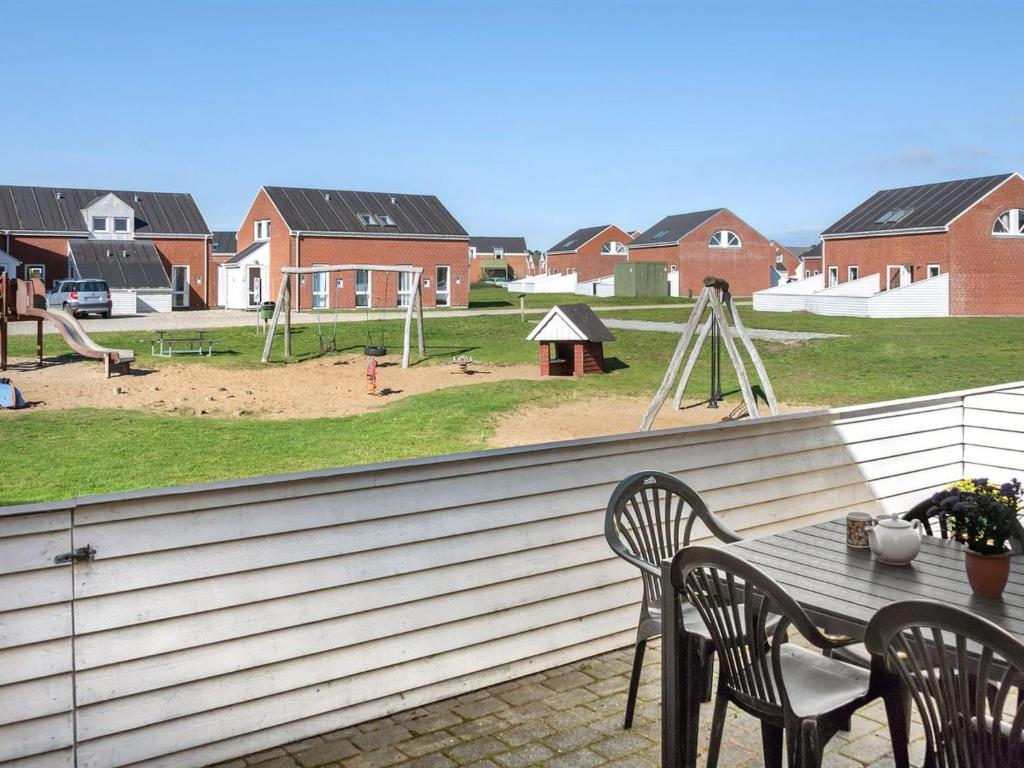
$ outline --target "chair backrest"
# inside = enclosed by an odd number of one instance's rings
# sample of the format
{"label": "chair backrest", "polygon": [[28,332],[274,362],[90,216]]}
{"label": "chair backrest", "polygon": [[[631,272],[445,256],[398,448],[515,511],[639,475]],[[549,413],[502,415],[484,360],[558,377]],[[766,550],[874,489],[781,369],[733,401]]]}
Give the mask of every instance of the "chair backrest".
{"label": "chair backrest", "polygon": [[[732,695],[748,707],[769,715],[781,715],[789,706],[781,667],[780,649],[785,644],[788,627],[793,626],[808,640],[819,647],[828,647],[829,643],[794,599],[768,575],[736,554],[723,549],[701,546],[691,546],[679,552],[673,560],[671,574],[672,587],[695,607],[708,629],[720,660],[720,674]],[[767,623],[770,613],[781,617],[772,635],[768,638]]]}
{"label": "chair backrest", "polygon": [[907,601],[889,604],[877,612],[867,627],[865,640],[868,650],[899,675],[912,695],[923,722],[928,743],[939,768],[998,768],[1024,764],[1024,703],[1009,694],[1024,684],[1024,646],[1001,628],[979,616],[935,601]]}
{"label": "chair backrest", "polygon": [[[926,534],[944,539],[950,539],[954,533],[949,527],[945,513],[938,507],[929,498],[917,504],[903,515],[903,519],[911,521],[919,519]],[[1017,554],[1024,553],[1024,529],[1018,520],[1016,524],[1016,532],[1011,537],[1010,542],[1011,552]]]}
{"label": "chair backrest", "polygon": [[690,543],[695,523],[699,520],[717,538],[725,542],[737,541],[742,538],[711,513],[702,499],[695,491],[672,475],[657,470],[631,474],[617,485],[608,503],[605,521],[605,537],[616,554],[640,568],[643,578],[646,602],[653,605],[661,599],[660,566],[662,560],[672,558],[680,548]]}

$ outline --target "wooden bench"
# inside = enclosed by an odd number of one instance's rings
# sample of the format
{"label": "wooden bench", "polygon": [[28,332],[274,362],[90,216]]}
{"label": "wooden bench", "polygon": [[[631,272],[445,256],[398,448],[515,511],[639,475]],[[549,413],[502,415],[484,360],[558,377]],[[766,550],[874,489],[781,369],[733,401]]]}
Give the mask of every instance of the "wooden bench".
{"label": "wooden bench", "polygon": [[[151,340],[151,354],[169,358],[176,354],[194,354],[212,356],[213,341],[207,337],[208,331],[200,330],[196,331],[156,331],[157,338]],[[191,335],[177,335],[179,334],[193,334]]]}

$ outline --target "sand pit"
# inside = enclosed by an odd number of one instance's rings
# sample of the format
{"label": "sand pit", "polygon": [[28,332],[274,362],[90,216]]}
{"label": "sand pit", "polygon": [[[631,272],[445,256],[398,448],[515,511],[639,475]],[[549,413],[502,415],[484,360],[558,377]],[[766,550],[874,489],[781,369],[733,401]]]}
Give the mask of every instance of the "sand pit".
{"label": "sand pit", "polygon": [[[650,401],[646,398],[606,397],[602,398],[571,400],[556,406],[532,406],[502,417],[491,443],[493,447],[505,447],[579,438],[635,432]],[[675,411],[669,402],[661,411],[653,426],[654,430],[674,427],[716,423],[728,418],[736,403],[722,403],[717,409],[708,409],[704,403],[688,402],[683,410]],[[780,404],[780,412],[787,413],[812,410],[811,406],[795,406]]]}
{"label": "sand pit", "polygon": [[384,396],[372,397],[366,393],[365,358],[360,355],[338,355],[288,365],[254,369],[228,369],[210,365],[173,363],[123,377],[104,378],[102,365],[90,360],[48,365],[41,369],[14,365],[28,361],[11,359],[12,369],[5,374],[19,387],[34,410],[42,411],[75,408],[111,408],[158,413],[283,419],[349,416],[382,408],[407,397],[448,387],[514,379],[540,380],[536,365],[501,366],[473,365],[474,374],[462,374],[456,366],[433,364],[401,369],[400,358],[381,358],[377,385]]}

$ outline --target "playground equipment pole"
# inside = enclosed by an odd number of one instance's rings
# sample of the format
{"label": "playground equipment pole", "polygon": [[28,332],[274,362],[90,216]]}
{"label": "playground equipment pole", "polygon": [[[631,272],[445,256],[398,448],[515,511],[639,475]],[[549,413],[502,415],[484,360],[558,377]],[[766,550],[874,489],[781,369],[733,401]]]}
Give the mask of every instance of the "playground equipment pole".
{"label": "playground equipment pole", "polygon": [[291,312],[292,298],[291,275],[287,275],[285,279],[285,323],[284,346],[284,353],[285,357],[292,357],[291,323]]}

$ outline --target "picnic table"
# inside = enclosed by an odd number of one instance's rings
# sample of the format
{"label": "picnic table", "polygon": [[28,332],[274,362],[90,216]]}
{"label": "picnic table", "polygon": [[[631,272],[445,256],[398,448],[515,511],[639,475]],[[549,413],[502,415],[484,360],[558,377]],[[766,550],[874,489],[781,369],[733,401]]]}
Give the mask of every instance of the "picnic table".
{"label": "picnic table", "polygon": [[208,330],[189,330],[185,331],[177,330],[155,330],[156,338],[151,340],[151,354],[169,358],[176,354],[194,354],[212,356],[213,341],[207,337]]}
{"label": "picnic table", "polygon": [[[869,549],[847,547],[845,518],[727,545],[767,574],[788,591],[826,632],[848,635],[862,641],[866,627],[876,611],[892,602],[911,599],[932,599],[969,611],[995,623],[1024,642],[1024,572],[1022,556],[1013,556],[1009,581],[1001,599],[976,598],[968,584],[964,566],[965,551],[957,543],[930,536],[923,536],[919,556],[907,566],[886,565],[876,560]],[[699,685],[686,686],[686,644],[679,628],[678,606],[670,580],[670,559],[662,561],[662,608],[663,612],[662,669],[662,760],[663,768],[689,768],[686,744],[689,712],[696,711],[686,692],[700,697]]]}

